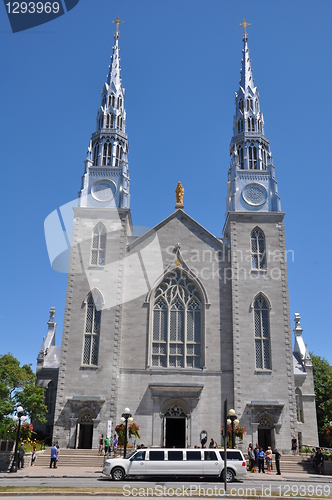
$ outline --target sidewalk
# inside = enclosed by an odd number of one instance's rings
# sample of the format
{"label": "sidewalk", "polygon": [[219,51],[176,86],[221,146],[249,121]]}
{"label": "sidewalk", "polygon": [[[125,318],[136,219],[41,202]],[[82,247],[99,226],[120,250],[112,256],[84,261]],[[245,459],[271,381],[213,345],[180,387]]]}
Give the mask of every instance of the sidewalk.
{"label": "sidewalk", "polygon": [[[59,465],[57,469],[51,468],[48,466],[29,467],[29,466],[23,468],[14,473],[0,472],[0,486],[2,478],[10,478],[12,479],[26,477],[30,478],[63,477],[77,478],[84,477],[98,477],[102,475],[102,468],[90,467],[77,467],[63,466]],[[278,481],[282,480],[287,481],[300,480],[306,483],[320,482],[321,483],[332,483],[332,476],[314,474],[283,473],[279,476],[275,474],[263,474],[256,473],[252,474],[248,472],[244,480],[265,482]],[[152,483],[154,480],[152,477]],[[112,484],[116,484],[113,481]]]}

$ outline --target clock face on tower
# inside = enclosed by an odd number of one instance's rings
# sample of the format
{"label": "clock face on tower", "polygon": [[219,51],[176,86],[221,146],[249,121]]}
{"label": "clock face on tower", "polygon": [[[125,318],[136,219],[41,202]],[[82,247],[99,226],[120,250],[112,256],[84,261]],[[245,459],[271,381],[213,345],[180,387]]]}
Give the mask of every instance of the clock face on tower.
{"label": "clock face on tower", "polygon": [[245,187],[242,192],[242,196],[243,198],[246,203],[252,206],[260,206],[264,204],[267,198],[267,191],[265,187],[263,185],[255,183],[251,183],[246,186]]}
{"label": "clock face on tower", "polygon": [[91,193],[94,199],[95,199],[100,202],[108,202],[112,200],[115,196],[117,190],[116,185],[113,181],[107,179],[103,179],[103,180],[96,181],[93,185],[91,189]]}

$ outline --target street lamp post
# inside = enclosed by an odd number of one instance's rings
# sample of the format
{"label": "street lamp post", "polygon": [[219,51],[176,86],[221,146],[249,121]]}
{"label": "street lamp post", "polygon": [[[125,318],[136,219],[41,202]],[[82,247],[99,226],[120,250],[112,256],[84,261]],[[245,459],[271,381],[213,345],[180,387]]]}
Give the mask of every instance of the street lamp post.
{"label": "street lamp post", "polygon": [[24,423],[27,419],[27,415],[26,417],[23,413],[23,408],[22,406],[18,406],[16,410],[17,414],[13,416],[13,418],[14,422],[18,422],[18,428],[17,432],[15,450],[14,455],[14,459],[11,467],[10,472],[17,472],[18,466],[18,458],[17,454],[18,450],[18,446],[20,431],[21,422]]}
{"label": "street lamp post", "polygon": [[133,421],[132,415],[129,408],[125,408],[124,412],[122,415],[121,419],[124,423],[125,422],[124,449],[124,458],[126,458],[127,439],[127,435],[128,421],[131,422]]}
{"label": "street lamp post", "polygon": [[232,448],[233,450],[235,446],[234,431],[234,425],[238,425],[239,424],[239,420],[238,420],[234,409],[230,409],[228,413],[229,413],[229,416],[227,420],[227,424],[230,425],[231,425],[231,429],[232,435],[231,433],[232,441]]}

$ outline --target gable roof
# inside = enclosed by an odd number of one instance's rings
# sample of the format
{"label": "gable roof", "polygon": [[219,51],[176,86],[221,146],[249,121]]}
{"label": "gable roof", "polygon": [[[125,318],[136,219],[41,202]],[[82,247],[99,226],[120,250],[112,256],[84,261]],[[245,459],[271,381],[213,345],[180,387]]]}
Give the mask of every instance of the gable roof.
{"label": "gable roof", "polygon": [[127,250],[130,251],[145,240],[158,231],[172,220],[176,218],[183,217],[189,222],[195,226],[210,239],[213,243],[217,243],[220,248],[224,248],[225,246],[221,238],[216,237],[191,217],[182,209],[176,209],[172,214],[155,226],[142,235],[138,237],[127,245]]}

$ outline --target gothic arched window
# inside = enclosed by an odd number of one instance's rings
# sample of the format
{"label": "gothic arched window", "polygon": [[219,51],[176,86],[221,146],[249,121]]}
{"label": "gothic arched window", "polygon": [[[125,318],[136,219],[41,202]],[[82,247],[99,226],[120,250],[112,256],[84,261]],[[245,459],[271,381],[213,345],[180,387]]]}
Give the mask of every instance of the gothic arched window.
{"label": "gothic arched window", "polygon": [[199,292],[194,282],[178,270],[167,275],[157,288],[155,293],[154,302],[152,308],[153,312],[152,335],[151,362],[153,367],[196,368],[201,368],[202,324],[202,303]]}
{"label": "gothic arched window", "polygon": [[238,133],[244,132],[243,131],[243,119],[239,119],[238,124]]}
{"label": "gothic arched window", "polygon": [[249,169],[257,169],[257,148],[254,146],[250,146],[248,147],[249,159]]}
{"label": "gothic arched window", "polygon": [[86,311],[85,326],[84,335],[83,358],[83,364],[96,366],[98,365],[99,343],[100,332],[101,318],[101,301],[98,300],[97,294],[95,294],[97,300],[94,300],[93,294],[91,293],[87,296],[86,305]]}
{"label": "gothic arched window", "polygon": [[255,347],[256,369],[260,369],[271,370],[270,341],[269,312],[267,303],[263,296],[259,295],[255,300],[254,305],[254,319],[255,341]]}
{"label": "gothic arched window", "polygon": [[238,151],[240,167],[242,169],[244,169],[244,159],[243,148],[241,147],[239,147]]}
{"label": "gothic arched window", "polygon": [[98,164],[99,147],[99,143],[97,143],[96,145],[95,143],[94,150],[94,165],[97,166]]}
{"label": "gothic arched window", "polygon": [[111,157],[112,144],[110,143],[104,143],[103,150],[103,160],[102,165],[110,165]]}
{"label": "gothic arched window", "polygon": [[295,390],[296,407],[297,415],[297,421],[302,423],[304,422],[303,409],[303,403],[302,394],[301,390],[297,387]]}
{"label": "gothic arched window", "polygon": [[239,101],[239,112],[240,110],[243,114],[243,102],[242,97]]}
{"label": "gothic arched window", "polygon": [[118,144],[116,147],[115,162],[115,166],[119,166],[120,161],[122,153],[122,149],[120,145]]}
{"label": "gothic arched window", "polygon": [[265,170],[266,170],[267,166],[267,153],[265,148],[262,148],[262,169]]}
{"label": "gothic arched window", "polygon": [[265,237],[263,232],[257,226],[251,233],[251,255],[252,269],[266,269],[266,262],[265,241]]}
{"label": "gothic arched window", "polygon": [[106,239],[107,232],[105,227],[102,223],[98,223],[95,227],[93,231],[92,239],[91,260],[91,265],[104,266],[105,264]]}

